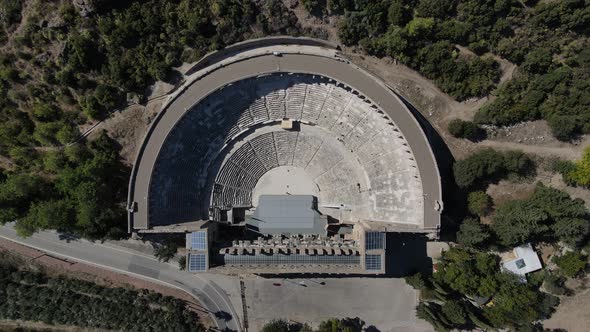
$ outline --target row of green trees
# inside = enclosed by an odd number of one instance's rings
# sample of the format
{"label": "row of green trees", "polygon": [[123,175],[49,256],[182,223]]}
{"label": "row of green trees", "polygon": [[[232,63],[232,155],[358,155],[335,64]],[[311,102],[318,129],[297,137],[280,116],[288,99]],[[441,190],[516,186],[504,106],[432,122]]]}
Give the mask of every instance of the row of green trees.
{"label": "row of green trees", "polygon": [[486,148],[476,152],[464,159],[456,161],[453,166],[453,172],[455,181],[458,186],[466,189],[485,188],[490,183],[507,178],[519,178],[530,177],[534,175],[536,166],[530,156],[520,151],[511,151],[501,152],[490,148]]}
{"label": "row of green trees", "polygon": [[0,264],[0,318],[14,320],[37,321],[49,324],[58,324],[101,329],[124,331],[204,331],[195,313],[188,310],[187,306],[182,300],[145,290],[136,290],[124,288],[109,288],[89,282],[68,278],[47,276],[47,274],[25,270],[3,260]]}

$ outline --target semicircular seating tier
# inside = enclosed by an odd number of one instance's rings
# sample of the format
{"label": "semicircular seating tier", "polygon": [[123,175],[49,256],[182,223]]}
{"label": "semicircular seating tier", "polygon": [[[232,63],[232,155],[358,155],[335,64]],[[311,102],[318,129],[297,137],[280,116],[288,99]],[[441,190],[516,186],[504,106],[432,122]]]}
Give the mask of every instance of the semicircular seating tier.
{"label": "semicircular seating tier", "polygon": [[[219,211],[239,207],[249,208],[254,205],[253,193],[261,177],[275,168],[285,166],[300,167],[319,188],[318,203],[325,206],[346,206],[348,221],[364,220],[410,224],[420,224],[424,217],[422,185],[418,169],[411,150],[401,132],[382,110],[358,92],[341,83],[318,75],[278,73],[245,79],[225,86],[197,103],[185,113],[168,135],[157,158],[149,188],[149,217],[151,225],[165,225],[207,219]],[[283,131],[279,125],[283,118],[298,120],[301,124],[297,131]]]}

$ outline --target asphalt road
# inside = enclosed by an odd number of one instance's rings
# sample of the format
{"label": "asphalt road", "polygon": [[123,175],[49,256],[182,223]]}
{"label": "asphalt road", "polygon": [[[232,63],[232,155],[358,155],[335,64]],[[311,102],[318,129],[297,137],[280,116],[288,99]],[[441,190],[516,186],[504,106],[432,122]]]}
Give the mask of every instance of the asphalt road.
{"label": "asphalt road", "polygon": [[[220,330],[229,330],[238,331],[242,330],[237,314],[229,299],[220,287],[214,282],[199,275],[190,274],[185,271],[181,271],[174,265],[161,262],[151,256],[141,254],[125,248],[79,239],[62,239],[59,234],[53,231],[45,231],[37,233],[28,238],[21,238],[17,236],[11,223],[0,227],[0,237],[46,252],[50,254],[141,278],[167,286],[180,289],[194,296],[210,313]],[[222,318],[216,317],[215,313],[223,313]]]}
{"label": "asphalt road", "polygon": [[228,83],[267,73],[284,72],[318,74],[343,82],[366,96],[381,107],[401,130],[411,148],[420,173],[424,198],[424,221],[423,228],[433,230],[440,224],[440,211],[435,210],[435,201],[442,202],[440,179],[436,162],[428,141],[419,124],[410,111],[396,95],[380,80],[352,64],[337,58],[311,54],[296,54],[306,52],[302,47],[298,47],[291,53],[284,53],[280,56],[268,55],[261,55],[233,62],[211,72],[192,83],[172,101],[166,107],[153,122],[141,147],[130,183],[130,201],[137,201],[137,211],[130,215],[131,227],[139,229],[148,228],[148,204],[149,200],[148,196],[151,177],[158,154],[167,136],[179,119],[196,103],[209,94]]}

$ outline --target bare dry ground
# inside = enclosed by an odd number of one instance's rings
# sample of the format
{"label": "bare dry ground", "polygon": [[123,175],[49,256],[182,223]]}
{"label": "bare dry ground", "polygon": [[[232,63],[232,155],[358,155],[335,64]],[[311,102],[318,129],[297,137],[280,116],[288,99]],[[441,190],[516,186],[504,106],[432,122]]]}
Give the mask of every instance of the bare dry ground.
{"label": "bare dry ground", "polygon": [[[99,268],[94,266],[63,259],[46,254],[44,252],[0,238],[0,252],[7,251],[24,257],[30,264],[32,268],[36,269],[43,268],[46,273],[53,276],[63,275],[69,277],[93,282],[106,287],[118,287],[138,289],[146,289],[166,295],[175,297],[185,301],[191,310],[198,314],[200,322],[206,327],[212,327],[214,324],[207,310],[193,297],[181,290],[146,281],[141,279]],[[70,327],[63,331],[95,331],[93,330],[77,330]]]}
{"label": "bare dry ground", "polygon": [[[114,114],[103,122],[100,127],[108,132],[110,136],[114,138],[121,146],[120,154],[124,163],[130,166],[134,162],[137,151],[147,131],[147,129],[153,117],[160,109],[163,101],[159,100],[154,102],[149,103],[145,106],[139,105],[134,105]],[[91,135],[95,135],[100,131],[96,131]]]}
{"label": "bare dry ground", "polygon": [[590,316],[590,312],[589,308],[590,300],[590,289],[586,289],[582,291],[577,291],[575,295],[570,297],[561,297],[561,303],[551,318],[543,322],[544,328],[555,329],[564,329],[569,332],[585,332],[589,330]]}
{"label": "bare dry ground", "polygon": [[0,320],[0,331],[6,332],[11,331],[15,331],[32,330],[40,332],[58,332],[98,332],[109,331],[102,329],[91,329],[75,327],[71,326],[59,325],[50,325],[38,322],[34,322],[15,320],[16,321],[4,320]]}

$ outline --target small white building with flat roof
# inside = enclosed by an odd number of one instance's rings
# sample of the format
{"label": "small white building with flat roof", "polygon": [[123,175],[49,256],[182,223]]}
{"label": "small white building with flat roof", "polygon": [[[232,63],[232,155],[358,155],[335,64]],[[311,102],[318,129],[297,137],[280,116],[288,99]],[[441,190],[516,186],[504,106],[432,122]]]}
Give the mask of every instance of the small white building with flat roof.
{"label": "small white building with flat roof", "polygon": [[513,249],[513,256],[511,256],[516,258],[501,261],[503,269],[507,270],[519,276],[520,280],[526,283],[526,274],[542,269],[542,264],[537,254],[530,243],[519,246]]}

